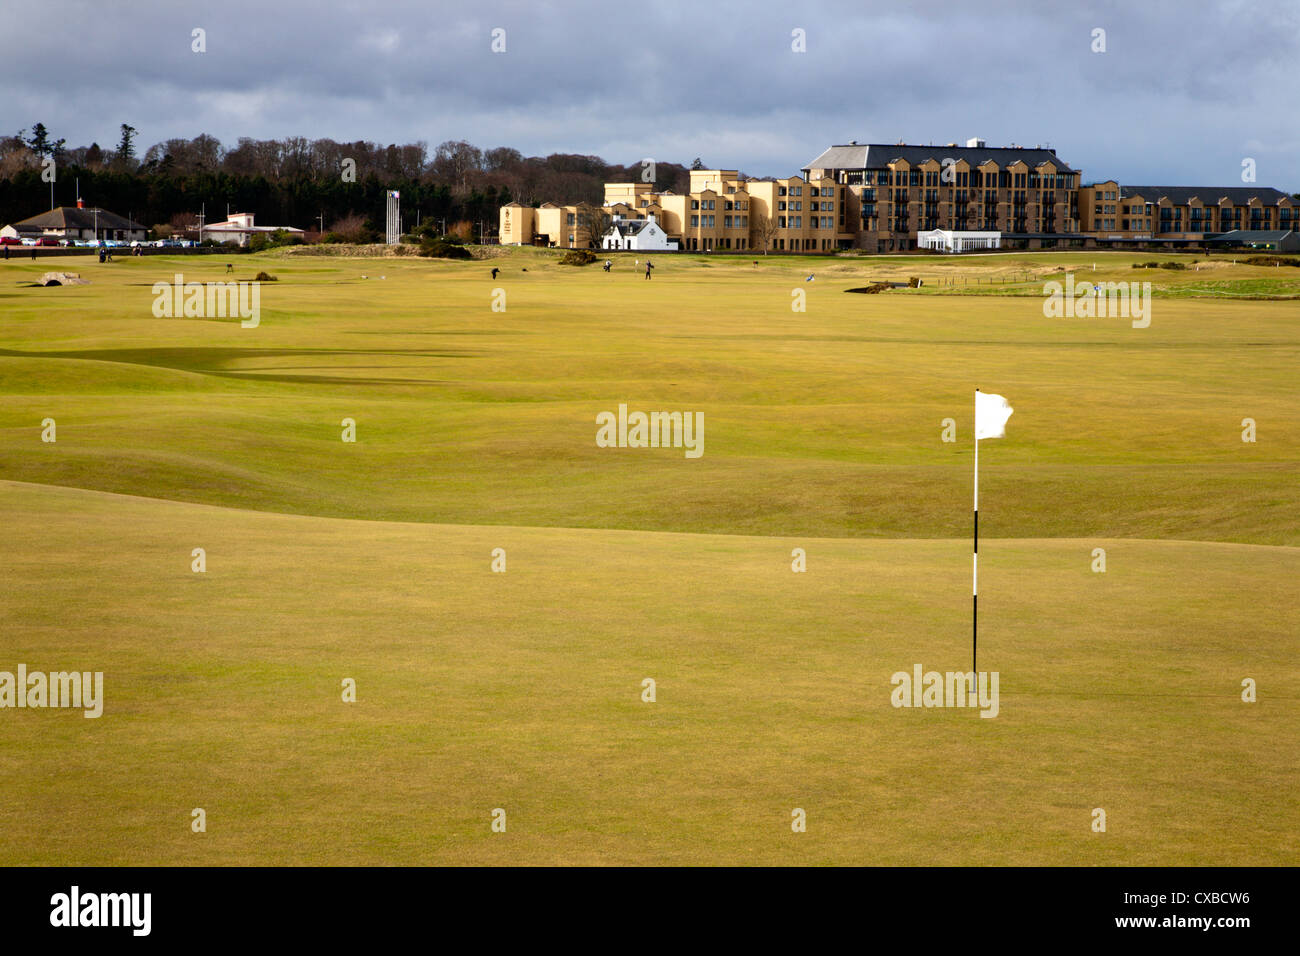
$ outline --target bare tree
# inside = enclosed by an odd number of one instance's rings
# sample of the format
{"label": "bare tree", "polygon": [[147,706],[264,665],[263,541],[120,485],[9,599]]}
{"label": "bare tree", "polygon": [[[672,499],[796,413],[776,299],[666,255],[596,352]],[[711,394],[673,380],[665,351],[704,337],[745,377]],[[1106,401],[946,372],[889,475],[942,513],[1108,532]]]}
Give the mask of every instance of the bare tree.
{"label": "bare tree", "polygon": [[0,178],[8,178],[25,169],[34,168],[38,165],[38,157],[27,144],[20,131],[18,135],[12,136],[0,137]]}
{"label": "bare tree", "polygon": [[445,141],[437,147],[433,164],[435,173],[463,189],[467,187],[470,172],[481,170],[483,166],[483,152],[468,142],[460,141]]}
{"label": "bare tree", "polygon": [[750,221],[751,245],[762,249],[765,256],[768,252],[769,248],[779,229],[777,222],[774,218],[759,210],[755,210],[751,202]]}
{"label": "bare tree", "polygon": [[516,167],[523,163],[523,157],[519,150],[509,147],[496,147],[485,152],[484,156],[485,166],[488,171],[495,172]]}
{"label": "bare tree", "polygon": [[362,242],[368,237],[364,217],[358,214],[352,213],[336,221],[330,226],[329,231],[345,241],[350,242]]}
{"label": "bare tree", "polygon": [[282,174],[289,178],[305,177],[313,174],[313,153],[310,141],[303,137],[288,137],[281,141],[282,159]]}
{"label": "bare tree", "polygon": [[[219,140],[206,134],[201,134],[192,140],[174,138],[151,146],[146,152],[144,159],[146,165],[153,168],[166,164],[177,173],[186,174],[198,172],[215,172],[222,164],[223,150]],[[119,165],[123,161],[120,149],[114,153],[114,162]]]}
{"label": "bare tree", "polygon": [[584,204],[579,207],[576,218],[577,232],[575,236],[580,246],[582,233],[585,233],[588,245],[593,248],[600,248],[604,236],[612,226],[612,218],[608,210],[601,206]]}
{"label": "bare tree", "polygon": [[192,212],[183,212],[172,216],[169,224],[173,235],[179,235],[184,236],[197,235],[198,227],[198,216]]}

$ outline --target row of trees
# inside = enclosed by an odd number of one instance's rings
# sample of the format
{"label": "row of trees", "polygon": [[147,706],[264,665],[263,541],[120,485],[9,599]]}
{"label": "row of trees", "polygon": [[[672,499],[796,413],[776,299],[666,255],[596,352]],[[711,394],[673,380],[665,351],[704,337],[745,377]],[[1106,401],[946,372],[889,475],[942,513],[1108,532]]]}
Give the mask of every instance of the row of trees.
{"label": "row of trees", "polygon": [[[224,218],[226,210],[256,213],[260,222],[320,229],[360,215],[370,231],[382,230],[385,190],[401,190],[403,215],[408,229],[424,218],[481,224],[488,235],[495,234],[499,207],[515,199],[530,206],[545,201],[601,204],[605,181],[642,181],[642,163],[620,166],[594,156],[568,154],[528,157],[508,146],[483,150],[465,141],[446,141],[430,152],[425,141],[400,145],[295,137],[267,140],[242,138],[231,148],[208,134],[156,143],[137,156],[136,128],[122,123],[117,146],[106,150],[97,143],[71,148],[41,123],[0,140],[0,223],[23,219],[43,211],[50,200],[49,160],[53,160],[55,205],[73,205],[76,187],[88,202],[150,225],[169,224],[197,216],[205,204],[208,222]],[[658,162],[653,166],[655,190],[686,191],[689,175],[686,166]]]}

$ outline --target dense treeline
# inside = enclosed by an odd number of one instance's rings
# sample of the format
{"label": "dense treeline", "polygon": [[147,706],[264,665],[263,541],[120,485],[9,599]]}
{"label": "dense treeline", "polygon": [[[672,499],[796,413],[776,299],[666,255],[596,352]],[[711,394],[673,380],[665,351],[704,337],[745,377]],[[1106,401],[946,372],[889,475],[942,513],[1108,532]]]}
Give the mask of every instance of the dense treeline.
{"label": "dense treeline", "polygon": [[[222,221],[228,210],[255,213],[259,224],[294,226],[308,230],[381,232],[384,222],[386,189],[400,190],[405,228],[414,228],[417,217],[470,225],[476,239],[481,225],[488,236],[495,234],[499,206],[514,200],[533,206],[545,201],[565,203],[602,201],[604,182],[641,180],[642,165],[617,166],[594,156],[558,154],[530,158],[507,146],[484,150],[462,141],[445,141],[430,155],[425,142],[401,145],[290,138],[275,140],[242,139],[229,149],[207,134],[155,144],[137,158],[134,128],[124,124],[117,148],[106,150],[97,145],[69,148],[38,122],[30,131],[0,138],[0,223],[9,223],[38,214],[50,207],[50,184],[42,173],[54,164],[54,205],[74,205],[77,187],[87,204],[112,210],[150,226],[166,225],[178,230],[192,225],[206,205],[206,222]],[[655,166],[657,189],[685,190],[689,176],[684,166],[661,162]]]}

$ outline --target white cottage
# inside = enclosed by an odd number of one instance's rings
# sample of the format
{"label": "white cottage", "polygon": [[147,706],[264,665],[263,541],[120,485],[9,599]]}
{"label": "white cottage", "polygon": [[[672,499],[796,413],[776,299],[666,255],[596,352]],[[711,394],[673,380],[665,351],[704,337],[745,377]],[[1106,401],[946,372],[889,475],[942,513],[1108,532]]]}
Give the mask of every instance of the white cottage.
{"label": "white cottage", "polygon": [[620,216],[614,216],[612,226],[602,239],[602,249],[609,250],[664,251],[677,251],[679,247],[677,241],[670,241],[651,213],[644,219],[625,219]]}
{"label": "white cottage", "polygon": [[251,237],[259,233],[268,234],[283,230],[290,235],[303,236],[304,230],[290,226],[255,226],[253,213],[232,213],[225,222],[208,224],[203,229],[203,236],[219,242],[234,241],[241,246],[247,245]]}

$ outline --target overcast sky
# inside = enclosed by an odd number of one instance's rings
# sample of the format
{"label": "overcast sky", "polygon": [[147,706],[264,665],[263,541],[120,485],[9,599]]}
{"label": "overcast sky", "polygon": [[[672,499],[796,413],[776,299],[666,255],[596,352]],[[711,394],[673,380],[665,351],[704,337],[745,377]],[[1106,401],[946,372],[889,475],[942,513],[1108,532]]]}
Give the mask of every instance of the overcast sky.
{"label": "overcast sky", "polygon": [[[1240,185],[1243,158],[1255,159],[1259,184],[1300,192],[1300,0],[1136,0],[1060,3],[995,0],[792,3],[647,0],[493,2],[489,0],[257,0],[0,0],[0,128],[9,133],[41,121],[71,145],[115,145],[122,121],[139,128],[139,153],[158,140],[209,133],[232,147],[240,136],[405,142],[465,139],[484,148],[506,144],[527,154],[590,153],[621,164],[653,159],[743,170],[754,175],[791,175],[833,142],[944,143],[980,136],[990,144],[1050,145],[1089,180],[1114,177],[1131,184]],[[206,53],[191,52],[193,29],[206,30]],[[491,50],[493,29],[505,30],[505,53]],[[806,53],[791,50],[795,29],[806,31]],[[1105,53],[1092,52],[1096,28],[1105,30]]]}

